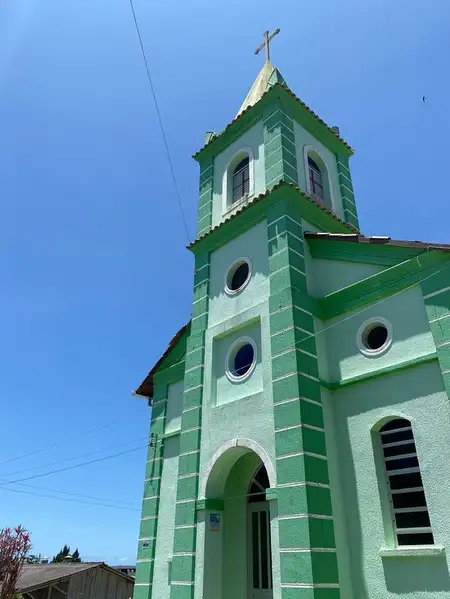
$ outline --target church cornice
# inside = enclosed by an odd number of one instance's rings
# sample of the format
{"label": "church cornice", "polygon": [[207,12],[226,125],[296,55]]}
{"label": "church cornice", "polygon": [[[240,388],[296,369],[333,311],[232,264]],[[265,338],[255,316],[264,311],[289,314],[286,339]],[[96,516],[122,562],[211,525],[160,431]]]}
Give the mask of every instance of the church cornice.
{"label": "church cornice", "polygon": [[310,253],[313,258],[378,265],[390,267],[416,256],[426,251],[436,250],[450,251],[450,245],[435,244],[418,241],[393,240],[386,236],[366,236],[355,234],[336,234],[324,232],[316,233],[305,232],[305,238],[308,242]]}
{"label": "church cornice", "polygon": [[208,232],[203,234],[187,246],[194,254],[213,250],[229,240],[239,235],[247,228],[265,217],[269,203],[280,200],[293,201],[304,219],[320,229],[338,233],[359,233],[352,225],[342,221],[337,215],[324,205],[317,202],[294,185],[281,180],[269,190],[251,199],[239,209]]}
{"label": "church cornice", "polygon": [[443,271],[447,271],[450,267],[450,247],[446,250],[441,246],[437,249],[433,249],[423,243],[424,248],[423,253],[420,254],[355,283],[327,295],[319,299],[320,316],[324,321],[337,317],[348,312],[376,302],[405,290],[418,284],[423,280]]}
{"label": "church cornice", "polygon": [[227,125],[221,133],[211,136],[208,142],[197,152],[192,157],[198,161],[210,154],[217,155],[229,145],[247,129],[254,125],[262,116],[263,110],[268,103],[277,98],[284,99],[290,106],[293,118],[311,132],[336,154],[344,154],[351,155],[355,152],[350,145],[342,138],[334,128],[327,125],[325,121],[292,92],[292,90],[282,83],[274,83],[271,88],[264,93],[256,104],[249,106]]}

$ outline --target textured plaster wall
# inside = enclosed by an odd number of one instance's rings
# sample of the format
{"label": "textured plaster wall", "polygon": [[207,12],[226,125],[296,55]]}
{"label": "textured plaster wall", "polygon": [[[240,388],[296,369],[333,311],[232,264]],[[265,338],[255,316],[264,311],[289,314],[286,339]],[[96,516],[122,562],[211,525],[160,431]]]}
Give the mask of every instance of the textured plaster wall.
{"label": "textured plaster wall", "polygon": [[[260,321],[258,320],[251,324],[238,329],[223,337],[215,339],[213,345],[212,375],[211,394],[212,404],[220,405],[241,399],[262,392],[263,388],[263,366],[261,356],[261,330]],[[241,383],[230,381],[226,374],[227,366],[227,354],[229,350],[236,341],[243,337],[251,339],[255,343],[256,349],[256,365],[254,370],[250,377]]]}
{"label": "textured plaster wall", "polygon": [[330,482],[334,531],[339,573],[340,595],[342,599],[364,599],[354,595],[352,585],[350,556],[353,548],[350,543],[346,522],[351,516],[354,505],[346,506],[344,499],[342,484],[342,478],[340,474],[341,466],[340,462],[339,445],[335,427],[334,414],[335,407],[333,403],[335,399],[332,392],[322,387],[321,393],[327,452],[329,478]]}
{"label": "textured plaster wall", "polygon": [[[247,511],[247,494],[250,481],[260,463],[258,457],[252,453],[246,453],[236,464],[230,473],[226,484],[225,495],[225,516],[227,523],[224,533],[223,586],[223,592],[222,599],[246,599],[247,593],[247,540],[248,534]],[[214,599],[213,594],[210,599]]]}
{"label": "textured plaster wall", "polygon": [[[257,443],[274,466],[275,458],[271,373],[270,364],[270,344],[267,266],[267,241],[264,223],[251,229],[213,254],[211,265],[211,295],[209,327],[206,334],[204,396],[202,411],[202,437],[200,459],[200,481],[206,480],[216,454],[223,445],[234,439],[247,439]],[[223,380],[224,385],[219,387],[217,397],[212,388],[218,372],[223,372],[224,364],[223,358],[230,343],[241,334],[253,335],[258,347],[258,366],[247,381],[239,384]],[[225,552],[223,557],[224,599],[245,598],[242,574],[231,574],[230,560],[235,560],[239,548],[246,569],[246,527],[233,521],[235,513],[227,504],[223,516]],[[252,280],[238,299],[223,295],[223,286],[226,269],[234,257],[239,257],[243,254],[250,257],[256,266],[253,271]],[[244,448],[236,448],[229,455],[230,459],[219,462],[213,475],[217,479],[210,491],[214,497],[223,496],[226,488],[231,488],[233,478],[228,478],[237,459],[258,460],[253,453],[246,459]],[[202,522],[198,528],[197,547],[197,581],[200,582],[203,565],[205,565],[205,578],[208,590],[217,584],[217,574],[211,566],[210,554],[211,544],[205,556],[208,511],[204,516],[206,523]],[[220,593],[211,594],[210,590],[202,596],[196,591],[196,599],[220,599]],[[245,486],[251,481],[248,472],[238,484]],[[220,349],[213,360],[213,348],[215,344]]]}
{"label": "textured plaster wall", "polygon": [[177,488],[178,465],[179,455],[179,441],[180,437],[177,435],[164,440],[164,466],[162,474],[161,487],[161,494],[157,532],[157,539],[155,557],[155,562],[153,583],[157,599],[169,599],[170,595],[169,560],[171,559],[173,548],[175,513],[175,507]]}
{"label": "textured plaster wall", "polygon": [[[328,355],[329,375],[332,381],[344,380],[359,375],[372,372],[382,368],[395,365],[430,353],[435,351],[435,345],[430,331],[420,288],[417,286],[404,291],[362,311],[349,312],[338,318],[326,321],[326,327],[331,327],[319,337],[325,336]],[[383,317],[391,323],[393,328],[393,340],[392,345],[386,353],[378,357],[366,357],[357,350],[357,334],[360,327],[366,320],[373,317]]]}
{"label": "textured plaster wall", "polygon": [[[341,525],[336,528],[338,550],[346,545],[349,549],[348,554],[340,555],[338,559],[350,560],[350,576],[353,590],[341,595],[347,599],[393,599],[402,596],[412,599],[441,599],[450,597],[449,557],[450,545],[450,522],[448,516],[450,497],[449,486],[444,482],[450,480],[450,462],[447,457],[450,444],[450,409],[448,395],[444,392],[440,370],[437,361],[416,368],[349,387],[330,393],[328,411],[332,413],[335,428],[334,441],[337,451],[333,479],[339,479],[339,494],[333,493],[333,511],[336,502],[340,503],[335,515],[345,514],[345,532]],[[394,416],[403,417],[411,420],[436,545],[445,546],[448,556],[412,557],[381,557],[378,549],[387,546],[372,438],[372,429],[382,419]],[[347,573],[344,574],[344,587],[350,589]]]}
{"label": "textured plaster wall", "polygon": [[339,290],[384,270],[384,267],[375,265],[345,262],[336,260],[316,259],[311,259],[312,261],[310,265],[309,272],[311,276],[308,277],[308,288],[311,294],[317,297],[322,297],[335,291]]}
{"label": "textured plaster wall", "polygon": [[[233,463],[230,469],[230,463],[222,473],[224,477],[222,481],[224,502],[224,511],[206,510],[201,516],[201,521],[198,527],[199,545],[205,547],[204,556],[204,580],[197,572],[198,590],[195,598],[208,599],[247,599],[248,579],[248,539],[249,531],[247,494],[251,479],[261,464],[259,457],[253,452],[242,449],[229,450],[230,458]],[[272,546],[278,548],[278,534],[276,502],[267,503],[270,512],[271,524]],[[274,586],[279,589],[279,552],[275,550],[273,557],[273,572]],[[221,531],[211,531],[209,519],[211,513],[221,513]],[[274,591],[274,599],[279,599],[279,592]]]}
{"label": "textured plaster wall", "polygon": [[170,433],[181,429],[181,418],[183,403],[183,397],[184,381],[176,382],[168,386],[166,422],[166,427],[165,432]]}
{"label": "textured plaster wall", "polygon": [[[268,300],[208,330],[206,336],[205,365],[205,392],[202,413],[202,423],[203,431],[200,460],[200,472],[202,473],[220,446],[231,439],[236,438],[252,439],[260,444],[272,459],[274,458],[273,415],[270,366],[261,367],[270,363],[269,311]],[[229,345],[241,333],[249,332],[248,325],[258,319],[258,325],[252,325],[254,333],[258,333],[258,353],[260,361],[252,375],[243,383],[231,383],[227,380],[221,388],[216,396],[213,389],[215,378],[213,369],[218,368],[213,359],[212,348],[217,338],[226,335],[223,341]],[[224,345],[221,353],[223,357],[228,346]]]}
{"label": "textured plaster wall", "polygon": [[322,158],[328,169],[330,187],[332,196],[333,210],[339,217],[344,220],[344,215],[339,185],[336,156],[324,146],[302,127],[298,123],[294,122],[294,131],[295,135],[299,186],[301,190],[307,192],[307,176],[305,168],[304,151],[305,146],[311,146]]}
{"label": "textured plaster wall", "polygon": [[[269,294],[268,270],[267,233],[267,223],[263,221],[252,228],[242,235],[234,239],[211,254],[209,321],[209,326],[213,326],[234,316],[246,310],[267,299]],[[247,287],[239,294],[230,296],[225,293],[225,287],[226,277],[229,269],[238,259],[246,257],[251,260],[252,275]]]}
{"label": "textured plaster wall", "polygon": [[250,197],[265,192],[265,166],[264,151],[263,126],[262,122],[258,122],[238,139],[215,158],[214,165],[214,186],[212,216],[212,225],[213,227],[223,220],[224,214],[223,207],[223,178],[231,159],[242,149],[251,148],[253,155],[253,172],[251,176],[251,182],[253,179],[253,188],[250,189]]}

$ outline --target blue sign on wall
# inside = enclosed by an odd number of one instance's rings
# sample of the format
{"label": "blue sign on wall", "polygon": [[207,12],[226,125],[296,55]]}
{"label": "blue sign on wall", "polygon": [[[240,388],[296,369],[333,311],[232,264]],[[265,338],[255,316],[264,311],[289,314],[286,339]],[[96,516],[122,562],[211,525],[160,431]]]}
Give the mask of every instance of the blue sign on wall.
{"label": "blue sign on wall", "polygon": [[220,531],[220,514],[215,514],[211,513],[210,516],[210,530],[213,531]]}

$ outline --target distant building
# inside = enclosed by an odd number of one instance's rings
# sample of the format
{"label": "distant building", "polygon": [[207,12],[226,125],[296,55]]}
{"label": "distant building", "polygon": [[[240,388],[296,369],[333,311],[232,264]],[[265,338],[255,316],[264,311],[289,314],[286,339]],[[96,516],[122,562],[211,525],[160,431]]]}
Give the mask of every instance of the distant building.
{"label": "distant building", "polygon": [[113,566],[113,568],[124,574],[133,578],[135,578],[136,572],[136,566],[124,566],[120,565],[122,566]]}
{"label": "distant building", "polygon": [[132,599],[134,584],[134,579],[123,572],[102,563],[74,563],[70,564],[25,564],[17,586],[17,591],[21,593],[25,599],[81,599]]}

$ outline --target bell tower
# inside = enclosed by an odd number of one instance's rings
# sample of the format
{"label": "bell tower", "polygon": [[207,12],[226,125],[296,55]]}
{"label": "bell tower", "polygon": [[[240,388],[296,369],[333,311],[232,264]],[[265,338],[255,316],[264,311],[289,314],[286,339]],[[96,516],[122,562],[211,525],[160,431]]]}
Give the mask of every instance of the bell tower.
{"label": "bell tower", "polygon": [[290,90],[282,76],[270,61],[270,44],[278,31],[264,33],[264,42],[255,52],[265,51],[265,62],[233,121],[219,134],[207,133],[204,146],[193,156],[200,166],[197,237],[189,246],[195,257],[192,316],[137,392],[152,398],[152,442],[150,446],[134,599],[312,599],[338,599],[340,592],[323,413],[318,354],[315,339],[316,299],[309,293],[306,231],[351,235],[359,230],[349,166],[352,148]]}

